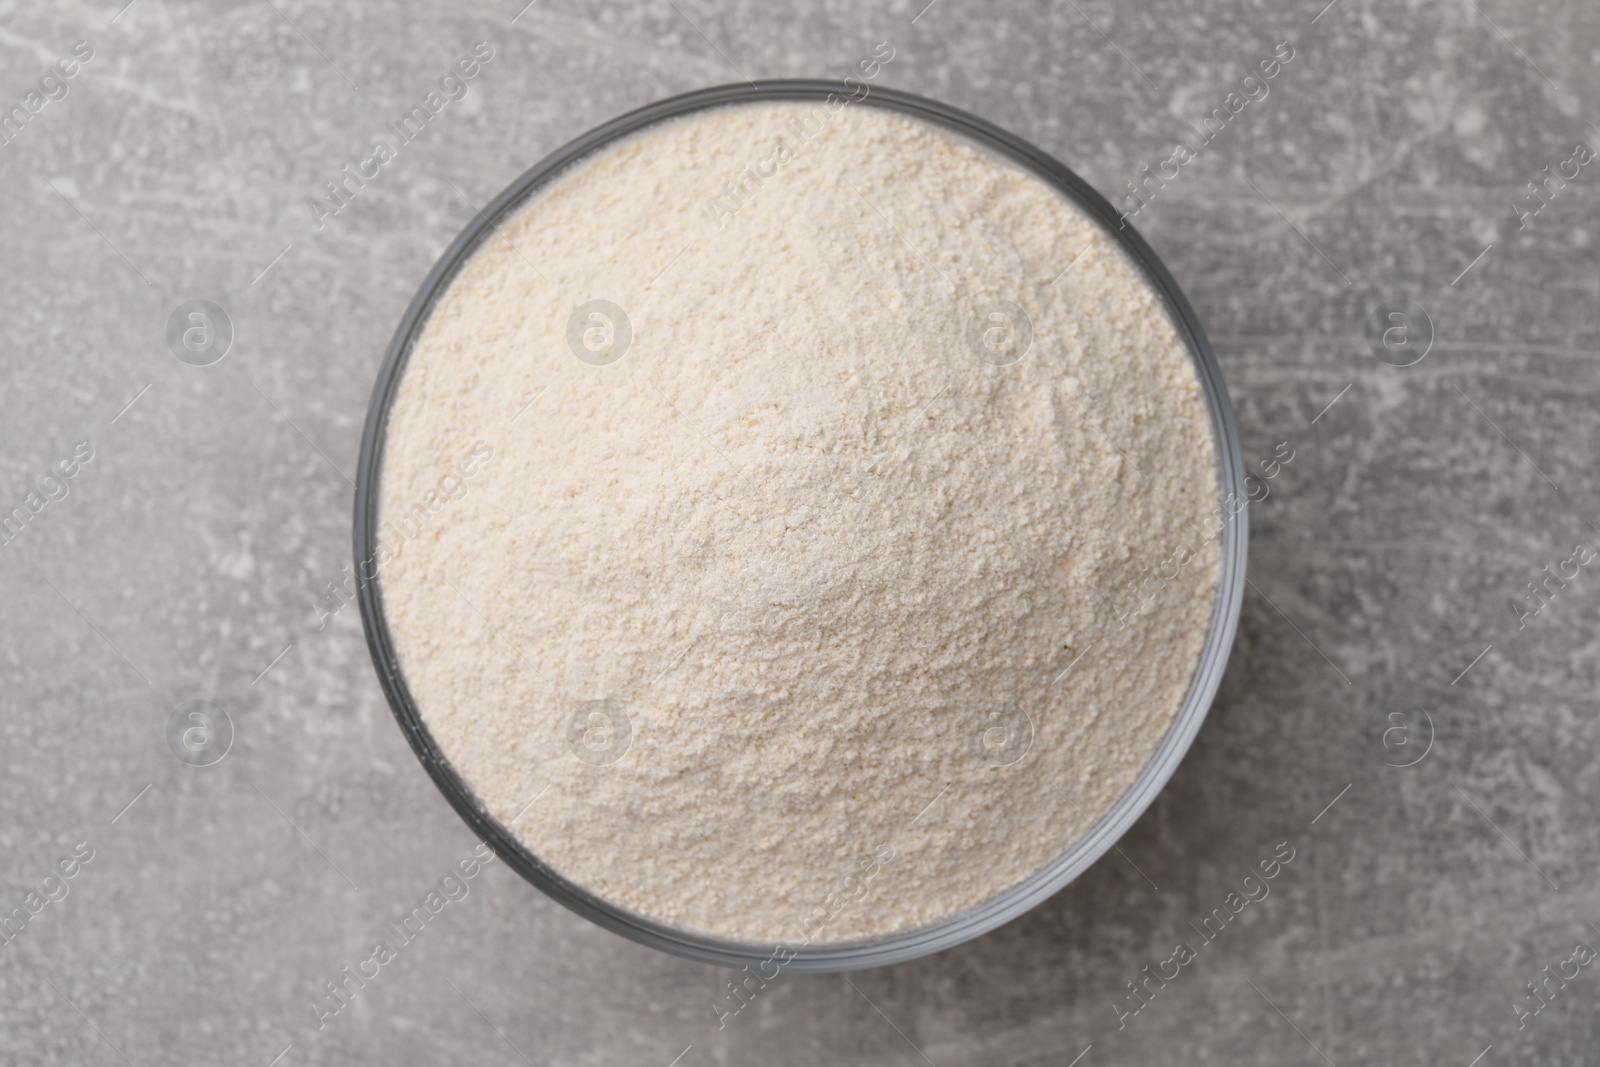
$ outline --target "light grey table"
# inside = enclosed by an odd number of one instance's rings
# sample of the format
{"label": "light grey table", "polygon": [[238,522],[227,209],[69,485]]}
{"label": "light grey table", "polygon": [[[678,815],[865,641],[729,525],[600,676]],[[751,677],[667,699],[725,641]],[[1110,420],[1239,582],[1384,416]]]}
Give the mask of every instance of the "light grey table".
{"label": "light grey table", "polygon": [[[1595,566],[1550,589],[1537,616],[1512,609],[1527,585],[1599,540],[1596,165],[1571,165],[1577,146],[1600,144],[1600,11],[1583,4],[1296,2],[786,4],[352,3],[11,4],[0,15],[0,104],[22,107],[0,148],[6,321],[0,361],[0,512],[20,506],[58,460],[74,471],[0,549],[1,909],[39,907],[0,951],[0,1062],[26,1064],[638,1063],[1151,1064],[1493,1064],[1594,1062],[1600,973],[1569,960],[1597,931]],[[573,917],[494,864],[320,1030],[312,1003],[474,845],[416,763],[381,700],[353,606],[318,619],[349,555],[351,482],[368,391],[388,338],[418,281],[474,210],[545,153],[606,118],[664,95],[746,77],[845,74],[881,40],[896,50],[881,82],[943,99],[1031,138],[1114,197],[1186,142],[1200,150],[1134,219],[1177,275],[1216,342],[1252,464],[1284,444],[1295,454],[1252,515],[1251,585],[1225,686],[1188,760],[1121,847],[1047,905],[965,948],[851,978],[783,976],[721,1032],[710,1008],[724,974],[636,947]],[[495,57],[337,216],[320,219],[310,203],[481,40]],[[1282,841],[1296,852],[1278,879],[1120,1030],[1118,1003]],[[224,306],[235,334],[226,358],[202,368],[175,359],[165,337],[170,314],[191,299]],[[202,768],[175,759],[166,735],[175,708],[210,700],[233,724],[227,757]],[[1379,361],[1365,325],[1374,309],[1409,300],[1408,339],[1426,358],[1405,368]],[[1283,42],[1295,53],[1261,95],[1242,81]],[[93,55],[63,81],[42,80],[82,40]],[[1565,968],[1537,1015],[1526,984]]]}

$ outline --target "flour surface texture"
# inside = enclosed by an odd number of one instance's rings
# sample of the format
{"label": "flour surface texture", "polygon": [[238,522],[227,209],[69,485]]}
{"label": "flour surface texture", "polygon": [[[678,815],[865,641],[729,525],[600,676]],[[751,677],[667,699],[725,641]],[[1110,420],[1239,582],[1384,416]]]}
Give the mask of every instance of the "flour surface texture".
{"label": "flour surface texture", "polygon": [[886,936],[947,918],[1012,888],[1064,853],[1127,791],[1160,742],[1189,688],[1212,615],[1220,563],[1217,455],[1196,369],[1160,300],[1106,232],[1037,178],[944,130],[870,105],[750,104],[663,123],[576,163],[516,212],[466,260],[422,327],[399,382],[383,444],[379,497],[380,593],[403,675],[429,731],[485,809],[560,875],[645,918],[727,940],[811,946]]}

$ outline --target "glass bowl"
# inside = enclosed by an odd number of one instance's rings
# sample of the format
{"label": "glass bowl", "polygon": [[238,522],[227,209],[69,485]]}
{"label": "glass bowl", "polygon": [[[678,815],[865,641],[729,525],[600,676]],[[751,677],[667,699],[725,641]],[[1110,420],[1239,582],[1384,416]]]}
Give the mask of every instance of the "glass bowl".
{"label": "glass bowl", "polygon": [[[379,489],[388,414],[415,338],[461,265],[535,191],[581,158],[650,126],[709,108],[764,102],[824,102],[832,93],[847,97],[853,106],[882,108],[942,127],[1035,175],[1096,221],[1137,267],[1161,301],[1194,362],[1208,412],[1218,459],[1219,502],[1247,500],[1238,432],[1223,377],[1199,321],[1164,264],[1110,203],[1077,175],[1037,147],[981,119],[944,104],[888,88],[817,80],[768,80],[694,91],[649,105],[598,126],[543,159],[504,190],[457,237],[427,275],[397,328],[374,386],[362,439],[354,510],[354,547],[361,618],[380,683],[401,729],[435,784],[475,834],[515,871],[556,901],[600,926],[645,945],[699,961],[736,968],[772,960],[776,946],[720,939],[659,923],[627,911],[550,869],[488,812],[436,744],[409,691],[388,629],[376,564]],[[1109,850],[1149,805],[1174,772],[1202,724],[1220,682],[1236,630],[1245,581],[1248,511],[1224,507],[1219,583],[1205,644],[1183,702],[1142,772],[1100,820],[1053,861],[1013,888],[942,921],[866,941],[785,946],[793,956],[781,966],[795,972],[843,971],[898,963],[958,945],[1023,914],[1063,888]]]}

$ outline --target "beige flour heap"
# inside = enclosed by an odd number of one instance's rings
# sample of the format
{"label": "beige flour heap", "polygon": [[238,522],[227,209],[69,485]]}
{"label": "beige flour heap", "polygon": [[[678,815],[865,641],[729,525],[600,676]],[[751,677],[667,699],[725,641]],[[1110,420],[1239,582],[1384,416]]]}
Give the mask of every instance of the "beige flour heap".
{"label": "beige flour heap", "polygon": [[1014,886],[1058,857],[1115,803],[1153,753],[1187,691],[1210,621],[1218,570],[1216,454],[1197,374],[1162,305],[1108,235],[1040,181],[947,133],[866,104],[734,106],[657,126],[573,166],[472,254],[421,330],[392,406],[381,469],[381,592],[402,670],[428,728],[483,806],[555,872],[636,914],[725,939],[802,946],[881,936],[951,916]]}

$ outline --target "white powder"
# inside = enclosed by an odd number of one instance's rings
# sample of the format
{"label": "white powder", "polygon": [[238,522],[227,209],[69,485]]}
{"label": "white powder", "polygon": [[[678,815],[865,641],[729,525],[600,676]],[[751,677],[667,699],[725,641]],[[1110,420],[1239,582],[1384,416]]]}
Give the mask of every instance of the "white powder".
{"label": "white powder", "polygon": [[[947,917],[1008,889],[1060,856],[1129,787],[1160,741],[1187,689],[1210,621],[1218,570],[1215,451],[1195,369],[1159,301],[1107,235],[1040,181],[940,130],[863,105],[799,126],[806,105],[749,105],[661,125],[574,166],[471,256],[421,332],[394,403],[382,461],[381,520],[398,530],[417,509],[428,518],[381,573],[382,595],[406,680],[435,739],[485,807],[555,871],[641,916],[732,940],[815,944],[883,935]],[[602,366],[576,357],[566,335],[574,309],[595,299],[624,308],[633,336],[622,358]],[[1025,357],[1004,367],[978,358],[981,309],[1003,301],[1026,309],[1034,337]],[[1183,544],[1195,554],[1173,579],[1140,582]],[[769,158],[746,200],[729,199],[724,183]],[[449,470],[490,447],[468,484]],[[582,317],[594,346],[605,346],[604,321]]]}

